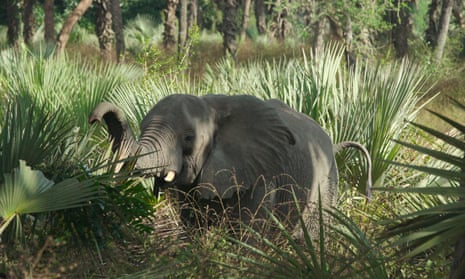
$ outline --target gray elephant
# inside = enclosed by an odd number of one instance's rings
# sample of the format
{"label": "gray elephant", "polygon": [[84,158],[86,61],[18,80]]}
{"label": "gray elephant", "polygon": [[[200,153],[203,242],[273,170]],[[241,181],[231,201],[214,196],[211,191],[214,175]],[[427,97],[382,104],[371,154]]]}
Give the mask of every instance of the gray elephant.
{"label": "gray elephant", "polygon": [[[178,197],[181,203],[196,204],[220,211],[228,209],[231,216],[247,222],[252,218],[266,214],[260,209],[264,205],[284,219],[297,216],[290,210],[296,206],[294,196],[301,207],[318,199],[318,190],[321,192],[323,206],[331,206],[336,202],[337,196],[338,172],[334,156],[336,150],[350,146],[357,147],[363,151],[371,165],[368,152],[359,143],[345,142],[334,146],[326,132],[311,118],[295,111],[279,100],[264,101],[251,96],[238,96],[208,95],[201,97],[180,94],[169,96],[161,100],[150,110],[141,123],[141,134],[138,142],[134,139],[124,114],[117,106],[109,103],[100,103],[90,114],[89,123],[105,121],[111,138],[113,151],[126,150],[129,155],[139,154],[135,166],[143,175],[155,177],[154,191],[172,189],[177,192],[190,194]],[[188,219],[189,212],[182,212],[183,219]]]}

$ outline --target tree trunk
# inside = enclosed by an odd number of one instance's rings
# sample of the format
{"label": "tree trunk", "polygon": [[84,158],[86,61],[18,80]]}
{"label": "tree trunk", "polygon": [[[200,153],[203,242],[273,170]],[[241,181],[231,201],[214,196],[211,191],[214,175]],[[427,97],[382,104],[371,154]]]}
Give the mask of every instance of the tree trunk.
{"label": "tree trunk", "polygon": [[443,0],[441,12],[439,31],[437,41],[437,46],[435,51],[435,55],[434,55],[436,62],[440,62],[442,58],[445,46],[448,33],[450,19],[452,12],[453,5],[453,1],[451,0]]}
{"label": "tree trunk", "polygon": [[61,30],[59,33],[57,41],[57,55],[58,55],[62,54],[64,50],[69,39],[70,34],[72,31],[74,26],[90,6],[92,4],[92,0],[81,0],[80,2],[75,9],[71,14],[66,20],[63,25]]}
{"label": "tree trunk", "polygon": [[[198,1],[196,0],[190,0],[188,4],[188,21],[187,26],[188,24],[188,30],[189,30],[195,25],[199,25],[197,24],[198,16]],[[188,36],[189,38],[189,34],[188,32]]]}
{"label": "tree trunk", "polygon": [[167,8],[164,10],[165,18],[163,37],[163,47],[167,50],[172,50],[176,45],[176,8],[178,4],[178,0],[167,0]]}
{"label": "tree trunk", "polygon": [[408,54],[408,39],[412,29],[412,22],[410,14],[410,11],[413,10],[414,1],[396,0],[394,4],[400,9],[398,10],[391,11],[390,20],[393,27],[391,34],[392,34],[393,44],[396,51],[396,58],[402,58]]}
{"label": "tree trunk", "polygon": [[435,49],[437,45],[438,29],[438,24],[440,12],[440,0],[432,0],[428,8],[428,27],[425,31],[425,41],[429,44],[432,49]]}
{"label": "tree trunk", "polygon": [[187,11],[188,5],[187,0],[180,0],[179,24],[178,37],[178,54],[182,54],[181,53],[186,44],[187,36]]}
{"label": "tree trunk", "polygon": [[344,33],[345,43],[345,49],[346,63],[349,68],[354,68],[356,65],[356,55],[353,49],[352,45],[353,39],[353,35],[352,22],[350,16],[349,17],[348,15]]}
{"label": "tree trunk", "polygon": [[112,28],[111,0],[97,0],[96,3],[96,8],[97,8],[95,21],[96,20],[95,26],[98,39],[99,43],[101,57],[106,61],[112,61],[112,46],[114,35]]}
{"label": "tree trunk", "polygon": [[271,32],[273,37],[280,41],[284,41],[286,34],[288,30],[287,13],[287,7],[283,4],[281,0],[277,0],[274,5],[274,12],[273,23],[271,27]]}
{"label": "tree trunk", "polygon": [[465,19],[463,16],[464,1],[460,0],[456,0],[455,2],[454,0],[452,13],[455,18],[462,29],[463,28],[465,27]]}
{"label": "tree trunk", "polygon": [[324,41],[326,30],[327,24],[327,20],[326,16],[319,15],[319,17],[315,24],[314,31],[313,45],[313,49],[315,53],[318,53],[322,51],[324,46]]}
{"label": "tree trunk", "polygon": [[24,1],[23,14],[23,38],[26,45],[31,45],[34,34],[34,28],[35,20],[33,12],[33,8],[35,4],[36,0],[26,0]]}
{"label": "tree trunk", "polygon": [[44,36],[46,43],[50,44],[55,43],[56,38],[55,37],[55,33],[54,12],[54,0],[45,0],[44,3],[44,15],[45,13],[44,20],[44,26],[45,24],[44,31]]}
{"label": "tree trunk", "polygon": [[226,54],[230,54],[234,60],[236,59],[238,47],[236,38],[238,29],[236,21],[238,9],[238,4],[237,0],[225,0],[223,7],[223,20],[222,24],[223,42],[224,49]]}
{"label": "tree trunk", "polygon": [[117,63],[124,62],[125,46],[122,15],[120,4],[120,0],[111,0],[110,5],[111,5],[112,23],[112,28],[114,32],[115,37],[116,55],[116,59]]}
{"label": "tree trunk", "polygon": [[19,45],[19,23],[20,25],[18,14],[18,2],[15,0],[7,0],[7,21],[8,27],[7,34],[7,38],[9,46],[16,47],[20,46]]}
{"label": "tree trunk", "polygon": [[249,20],[250,10],[251,0],[244,0],[244,6],[242,24],[240,38],[241,41],[245,40],[246,34],[247,29]]}
{"label": "tree trunk", "polygon": [[262,35],[266,34],[267,29],[266,22],[266,15],[265,0],[255,0],[254,5],[254,9],[256,21],[256,26],[259,34]]}

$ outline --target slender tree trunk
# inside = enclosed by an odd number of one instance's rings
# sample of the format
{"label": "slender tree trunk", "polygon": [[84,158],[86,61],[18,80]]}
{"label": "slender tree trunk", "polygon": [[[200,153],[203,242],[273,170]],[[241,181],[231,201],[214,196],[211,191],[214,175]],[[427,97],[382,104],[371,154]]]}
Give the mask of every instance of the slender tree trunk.
{"label": "slender tree trunk", "polygon": [[176,8],[178,4],[178,0],[167,0],[167,7],[164,11],[165,19],[164,25],[163,40],[163,47],[167,50],[172,50],[176,45]]}
{"label": "slender tree trunk", "polygon": [[54,11],[54,0],[45,0],[44,3],[44,12],[45,16],[44,21],[45,28],[44,29],[44,35],[46,43],[50,44],[55,43],[56,38],[55,37],[55,32]]}
{"label": "slender tree trunk", "polygon": [[178,53],[179,55],[184,47],[185,47],[187,38],[187,15],[188,5],[187,0],[180,0],[179,22],[178,39]]}
{"label": "slender tree trunk", "polygon": [[72,13],[68,17],[64,23],[62,28],[58,35],[57,44],[57,55],[58,55],[62,54],[64,50],[69,39],[70,34],[72,31],[74,26],[90,6],[92,4],[92,0],[81,0],[80,2]]}
{"label": "slender tree trunk", "polygon": [[117,63],[124,62],[125,46],[122,15],[120,4],[120,0],[111,0],[110,6],[111,4],[112,24],[112,28],[114,32],[115,38],[116,55],[116,59]]}
{"label": "slender tree trunk", "polygon": [[314,53],[318,53],[322,51],[324,46],[325,37],[327,26],[327,20],[328,20],[326,16],[323,12],[325,9],[324,2],[320,1],[316,1],[315,4],[317,5],[315,9],[316,9],[316,13],[314,26],[313,49]]}
{"label": "slender tree trunk", "polygon": [[249,20],[250,12],[251,0],[244,0],[243,17],[241,30],[240,39],[241,41],[245,40],[246,34],[247,29]]}
{"label": "slender tree trunk", "polygon": [[454,17],[455,17],[461,28],[464,28],[465,26],[465,19],[463,16],[464,1],[462,0],[455,0],[453,4],[453,8],[452,13]]}
{"label": "slender tree trunk", "polygon": [[33,38],[34,34],[34,28],[35,20],[33,12],[33,8],[35,4],[36,0],[26,0],[24,1],[23,14],[23,38],[26,45],[31,45],[32,43]]}
{"label": "slender tree trunk", "polygon": [[[196,0],[190,0],[188,4],[188,21],[187,26],[188,24],[188,30],[190,30],[194,25],[198,25],[197,21],[198,19],[198,1]],[[188,36],[189,38],[189,33]]]}
{"label": "slender tree trunk", "polygon": [[428,27],[425,31],[425,41],[429,44],[432,49],[435,49],[437,45],[438,29],[438,24],[440,13],[440,0],[432,0],[428,8]]}
{"label": "slender tree trunk", "polygon": [[112,28],[112,24],[111,5],[110,0],[98,0],[94,3],[96,3],[97,13],[96,11],[95,25],[96,33],[98,38],[100,50],[101,57],[106,61],[112,61],[112,47],[114,35]]}
{"label": "slender tree trunk", "polygon": [[266,34],[267,29],[266,22],[266,15],[265,0],[255,0],[254,3],[254,9],[256,21],[256,26],[259,34],[262,35]]}
{"label": "slender tree trunk", "polygon": [[353,35],[352,22],[350,16],[347,16],[347,21],[345,27],[344,35],[345,41],[345,53],[347,66],[352,69],[356,64],[356,56],[353,49],[352,45],[353,39]]}
{"label": "slender tree trunk", "polygon": [[313,46],[313,49],[317,52],[322,50],[324,46],[324,36],[326,32],[326,21],[327,21],[326,17],[322,17],[316,22],[314,32]]}
{"label": "slender tree trunk", "polygon": [[234,59],[236,59],[238,47],[237,40],[237,33],[238,29],[236,21],[237,17],[238,7],[239,6],[237,0],[225,0],[223,7],[223,20],[222,24],[223,42],[225,53],[229,53]]}
{"label": "slender tree trunk", "polygon": [[8,27],[7,34],[7,38],[9,46],[16,47],[20,46],[19,45],[19,23],[20,25],[18,14],[18,2],[15,0],[7,0],[7,21]]}
{"label": "slender tree trunk", "polygon": [[445,46],[448,33],[450,19],[452,12],[453,5],[453,1],[451,0],[443,0],[441,12],[439,33],[438,34],[437,45],[434,56],[436,61],[440,62],[442,58]]}
{"label": "slender tree trunk", "polygon": [[414,1],[406,0],[396,0],[395,4],[400,10],[391,12],[391,23],[393,26],[392,32],[393,44],[396,51],[397,58],[401,58],[407,55],[409,50],[408,43],[408,39],[412,29],[412,23],[410,14],[410,10],[413,10]]}
{"label": "slender tree trunk", "polygon": [[271,27],[271,32],[273,37],[282,42],[285,38],[288,30],[287,13],[287,8],[285,4],[280,0],[276,0],[274,7],[274,12],[273,23]]}

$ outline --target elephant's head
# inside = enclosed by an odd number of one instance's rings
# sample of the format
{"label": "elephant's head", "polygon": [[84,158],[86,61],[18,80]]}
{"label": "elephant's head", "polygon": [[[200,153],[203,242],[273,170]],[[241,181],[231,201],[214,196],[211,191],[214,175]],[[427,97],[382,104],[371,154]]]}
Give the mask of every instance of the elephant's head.
{"label": "elephant's head", "polygon": [[[134,140],[123,112],[114,105],[107,103],[100,103],[89,116],[89,123],[106,121],[114,152],[126,144],[131,154],[139,154],[135,167],[146,174],[155,176],[156,187],[169,187],[174,185],[182,190],[189,190],[189,187],[203,183],[214,185],[220,194],[224,194],[230,185],[248,183],[253,184],[259,176],[270,170],[279,174],[287,171],[279,166],[281,156],[288,156],[280,151],[284,146],[294,144],[294,137],[278,116],[275,110],[259,99],[248,96],[229,97],[225,96],[211,96],[199,97],[187,95],[171,95],[161,100],[147,113],[141,124],[141,134],[138,141]],[[232,172],[238,177],[239,181],[232,179]],[[202,193],[204,198],[211,198],[208,194]]]}
{"label": "elephant's head", "polygon": [[215,112],[200,98],[187,95],[173,95],[163,99],[154,106],[144,118],[141,124],[141,134],[139,140],[135,141],[123,112],[115,105],[108,103],[100,103],[89,116],[89,123],[105,121],[112,141],[112,150],[115,151],[127,144],[130,156],[137,154],[136,169],[149,176],[156,176],[158,186],[167,186],[174,183],[178,185],[189,185],[193,184],[199,173],[212,145],[215,128]]}

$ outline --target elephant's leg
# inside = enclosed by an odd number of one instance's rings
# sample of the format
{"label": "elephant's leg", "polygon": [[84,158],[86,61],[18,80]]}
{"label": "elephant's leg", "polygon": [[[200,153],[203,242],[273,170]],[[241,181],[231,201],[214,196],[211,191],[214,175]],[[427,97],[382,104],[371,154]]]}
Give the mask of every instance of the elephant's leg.
{"label": "elephant's leg", "polygon": [[[338,172],[336,162],[332,161],[329,166],[329,170],[325,175],[321,176],[317,184],[310,190],[308,202],[305,206],[302,215],[306,228],[305,228],[313,239],[319,239],[320,224],[320,220],[319,197],[321,197],[321,201],[322,209],[331,207],[336,205],[338,196]],[[294,229],[293,235],[297,239],[303,239],[303,229],[298,223]],[[329,216],[322,211],[323,215],[323,222],[325,223],[330,222]]]}

